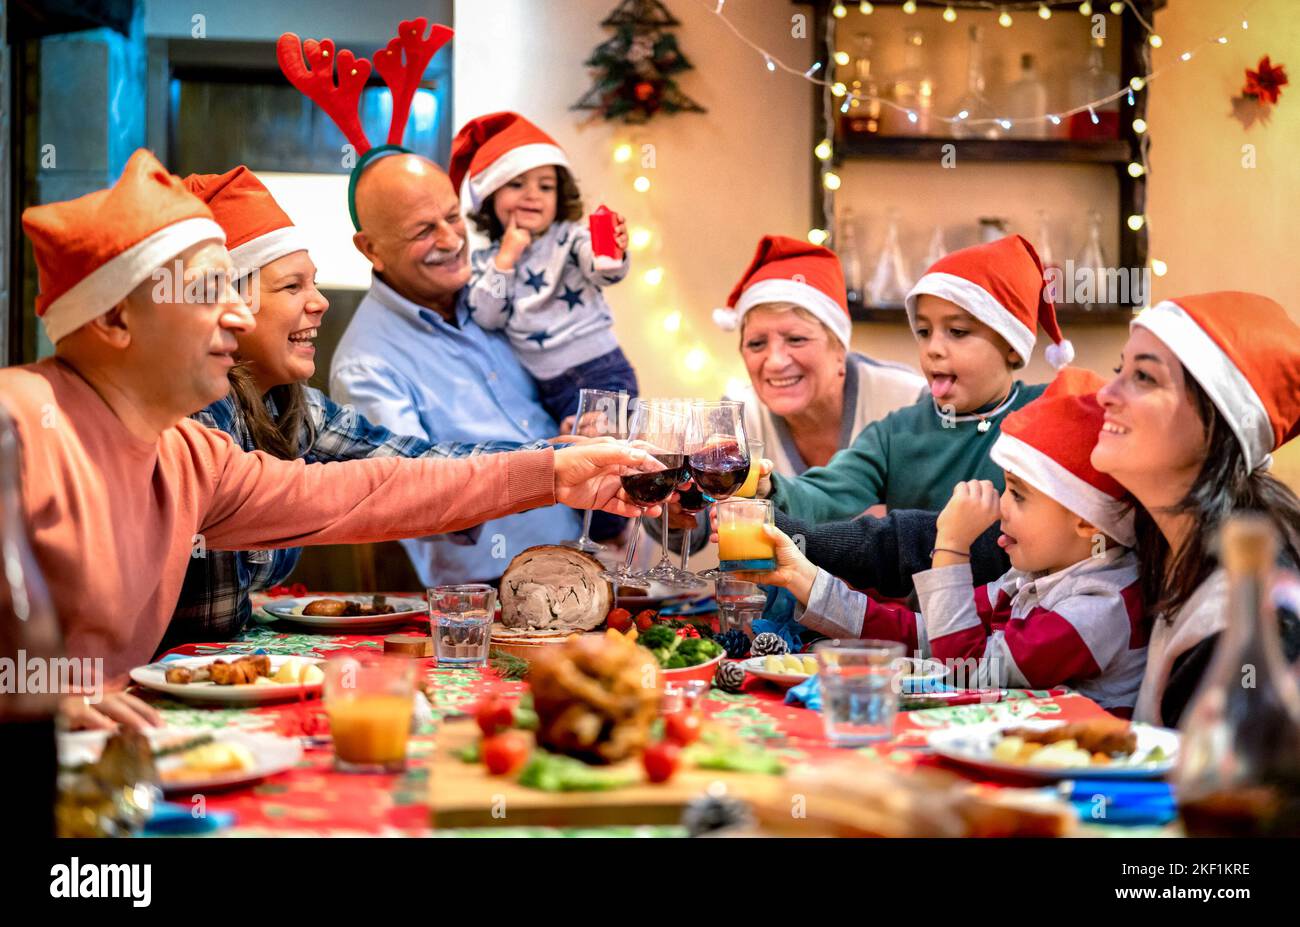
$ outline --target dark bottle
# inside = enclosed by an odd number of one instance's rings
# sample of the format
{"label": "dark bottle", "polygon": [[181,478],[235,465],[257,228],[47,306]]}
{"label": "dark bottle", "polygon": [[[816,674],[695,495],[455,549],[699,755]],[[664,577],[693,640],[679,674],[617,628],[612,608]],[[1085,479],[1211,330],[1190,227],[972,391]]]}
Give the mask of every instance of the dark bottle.
{"label": "dark bottle", "polygon": [[17,430],[5,407],[0,404],[0,759],[0,833],[45,838],[54,835],[58,769],[55,726],[58,701],[59,668],[64,665],[62,635],[45,583],[32,550],[24,519],[20,488],[20,448]]}
{"label": "dark bottle", "polygon": [[1228,620],[1203,681],[1180,726],[1182,740],[1174,784],[1186,832],[1195,836],[1300,836],[1300,692],[1283,656],[1277,618],[1267,591],[1278,547],[1275,529],[1263,515],[1245,515],[1232,517],[1223,529],[1221,558],[1229,579]]}

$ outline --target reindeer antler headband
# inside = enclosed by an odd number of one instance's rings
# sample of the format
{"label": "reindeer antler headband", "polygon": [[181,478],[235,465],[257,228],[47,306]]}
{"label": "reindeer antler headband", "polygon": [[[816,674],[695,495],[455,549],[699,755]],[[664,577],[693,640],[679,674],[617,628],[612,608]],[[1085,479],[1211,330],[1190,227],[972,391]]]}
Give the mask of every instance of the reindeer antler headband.
{"label": "reindeer antler headband", "polygon": [[355,189],[361,173],[368,164],[388,154],[410,152],[401,146],[414,96],[430,60],[454,36],[453,29],[434,23],[426,36],[427,18],[421,17],[411,21],[402,21],[395,37],[376,53],[373,65],[388,86],[393,98],[392,115],[386,144],[375,148],[366,136],[360,121],[359,104],[362,91],[372,72],[372,63],[368,59],[355,57],[350,50],[342,49],[336,53],[332,39],[302,40],[294,33],[281,34],[276,47],[277,59],[282,71],[294,87],[317,104],[338,126],[359,156],[349,182],[348,207],[355,228],[360,229],[355,203]]}

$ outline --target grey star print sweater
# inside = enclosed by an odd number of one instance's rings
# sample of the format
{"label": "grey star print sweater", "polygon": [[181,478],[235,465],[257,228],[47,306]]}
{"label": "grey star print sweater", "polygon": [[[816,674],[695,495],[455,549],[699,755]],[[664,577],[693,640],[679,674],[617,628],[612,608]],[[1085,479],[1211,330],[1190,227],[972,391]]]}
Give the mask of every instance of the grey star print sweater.
{"label": "grey star print sweater", "polygon": [[467,303],[476,322],[485,329],[504,330],[523,366],[537,379],[550,379],[584,362],[603,356],[619,347],[612,330],[613,320],[600,288],[620,281],[627,275],[631,262],[625,252],[621,265],[607,271],[597,271],[587,223],[557,221],[523,251],[512,273],[501,272],[493,262],[501,244],[497,241],[471,255],[472,273]]}

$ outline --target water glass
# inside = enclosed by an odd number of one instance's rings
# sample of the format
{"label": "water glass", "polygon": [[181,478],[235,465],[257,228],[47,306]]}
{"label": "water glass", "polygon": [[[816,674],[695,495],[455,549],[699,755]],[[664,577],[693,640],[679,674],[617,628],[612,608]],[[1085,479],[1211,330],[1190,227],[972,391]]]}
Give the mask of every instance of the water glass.
{"label": "water glass", "polygon": [[753,621],[761,617],[766,605],[766,595],[757,584],[727,577],[723,575],[715,584],[715,596],[717,604],[719,620],[718,632],[722,633],[734,629],[740,629],[749,637],[753,637],[752,626]]}
{"label": "water glass", "polygon": [[496,610],[496,590],[485,584],[443,585],[426,590],[430,612],[431,633],[434,641],[434,654],[438,665],[467,666],[484,666],[488,658],[492,628]]}
{"label": "water glass", "polygon": [[824,727],[827,739],[835,746],[856,747],[891,738],[898,705],[905,650],[902,643],[873,640],[835,640],[819,642],[812,648],[818,662]]}

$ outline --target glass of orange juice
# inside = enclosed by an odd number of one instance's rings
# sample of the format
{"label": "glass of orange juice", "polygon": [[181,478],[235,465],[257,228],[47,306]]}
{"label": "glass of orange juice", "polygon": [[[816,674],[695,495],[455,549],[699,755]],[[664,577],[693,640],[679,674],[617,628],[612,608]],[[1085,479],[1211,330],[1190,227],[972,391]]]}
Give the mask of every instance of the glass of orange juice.
{"label": "glass of orange juice", "polygon": [[744,498],[753,498],[756,493],[760,477],[764,448],[762,440],[748,440],[750,466],[746,479],[740,488],[736,492],[734,496]]}
{"label": "glass of orange juice", "polygon": [[326,662],[323,694],[335,749],[335,767],[343,772],[398,772],[405,768],[407,745],[412,720],[416,661],[380,654],[361,656],[350,655],[331,659]]}
{"label": "glass of orange juice", "polygon": [[742,571],[769,571],[776,568],[774,543],[765,535],[765,526],[774,524],[774,512],[771,499],[743,499],[735,497],[717,504],[720,570],[725,572]]}

